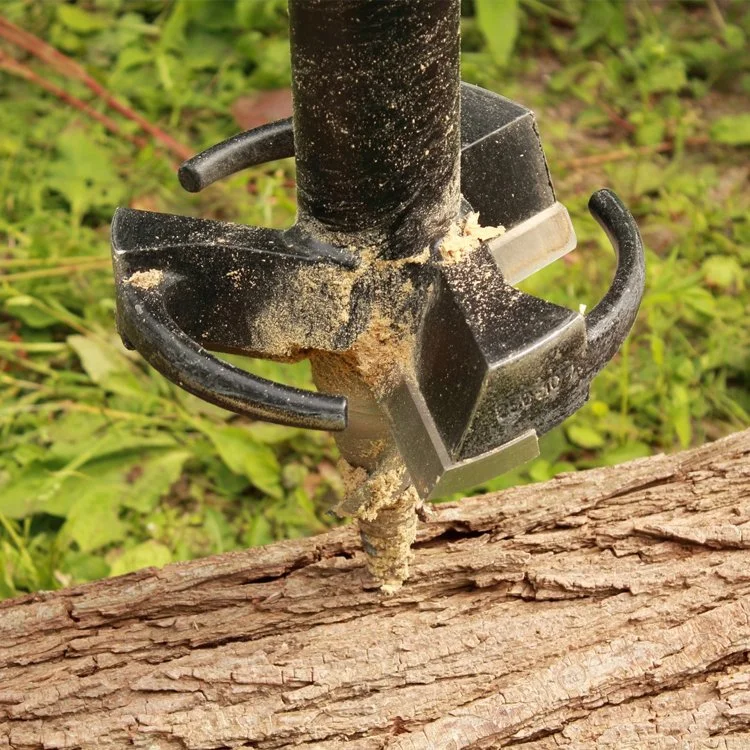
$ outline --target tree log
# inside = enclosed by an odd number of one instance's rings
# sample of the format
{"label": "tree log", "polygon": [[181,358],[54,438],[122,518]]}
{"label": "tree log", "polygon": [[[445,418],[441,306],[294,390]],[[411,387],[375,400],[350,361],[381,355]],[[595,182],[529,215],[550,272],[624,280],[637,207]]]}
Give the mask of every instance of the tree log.
{"label": "tree log", "polygon": [[381,594],[367,576],[355,532],[346,527],[312,538],[154,569],[57,592],[30,595],[0,604],[0,748],[26,749],[49,748],[280,748],[299,744],[324,749],[515,748],[542,750],[607,748],[750,748],[750,429],[695,450],[557,477],[552,481],[440,506],[420,530],[411,580],[394,597]]}

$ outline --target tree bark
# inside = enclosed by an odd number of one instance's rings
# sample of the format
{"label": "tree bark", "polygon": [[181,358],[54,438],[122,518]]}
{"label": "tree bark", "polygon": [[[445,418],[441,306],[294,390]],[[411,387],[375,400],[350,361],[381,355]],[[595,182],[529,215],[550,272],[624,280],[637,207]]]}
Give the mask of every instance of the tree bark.
{"label": "tree bark", "polygon": [[528,750],[615,748],[750,748],[750,430],[694,450],[559,477],[551,481],[438,507],[433,517],[421,525],[411,580],[394,597],[383,596],[367,576],[355,532],[345,527],[317,537],[140,572],[63,591],[31,595],[0,604],[0,748],[280,748],[299,744],[319,748],[522,748]]}

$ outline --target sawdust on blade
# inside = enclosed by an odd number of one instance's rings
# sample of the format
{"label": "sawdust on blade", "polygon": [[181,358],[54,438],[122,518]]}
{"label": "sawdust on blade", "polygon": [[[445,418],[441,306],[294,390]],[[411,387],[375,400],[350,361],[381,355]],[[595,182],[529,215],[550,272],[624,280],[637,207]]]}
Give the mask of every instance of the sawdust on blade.
{"label": "sawdust on blade", "polygon": [[351,309],[351,295],[354,284],[359,276],[357,272],[345,272],[339,267],[324,262],[309,266],[303,266],[290,275],[287,283],[280,287],[276,296],[265,308],[264,313],[251,323],[251,333],[257,348],[265,354],[277,357],[286,357],[294,354],[302,348],[329,349],[336,333],[348,323]]}
{"label": "sawdust on blade", "polygon": [[490,226],[484,227],[479,225],[479,214],[475,212],[470,212],[462,219],[452,225],[440,244],[440,254],[443,261],[449,264],[460,263],[469,254],[478,248],[482,242],[489,240],[501,235],[505,232],[505,228],[501,226]]}
{"label": "sawdust on blade", "polygon": [[352,495],[360,490],[366,481],[368,476],[367,471],[362,467],[357,467],[350,465],[345,459],[340,458],[337,463],[336,468],[341,478],[344,492],[346,496]]}
{"label": "sawdust on blade", "polygon": [[395,322],[376,309],[363,333],[358,337],[353,346],[345,356],[351,360],[354,367],[378,398],[398,383],[399,375],[410,360],[413,350],[413,334],[407,324]]}
{"label": "sawdust on blade", "polygon": [[127,284],[143,290],[150,290],[156,288],[162,282],[164,274],[162,270],[156,269],[148,269],[150,270],[137,271],[125,280],[126,285]]}

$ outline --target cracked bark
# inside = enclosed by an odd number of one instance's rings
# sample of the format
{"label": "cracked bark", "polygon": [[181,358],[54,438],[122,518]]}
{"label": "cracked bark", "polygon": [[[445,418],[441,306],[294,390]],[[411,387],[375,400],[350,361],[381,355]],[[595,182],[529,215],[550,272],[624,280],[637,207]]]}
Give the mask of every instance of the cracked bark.
{"label": "cracked bark", "polygon": [[750,748],[750,430],[695,450],[560,477],[550,482],[445,505],[420,527],[412,578],[396,596],[384,597],[368,579],[354,530],[346,527],[318,537],[133,574],[55,593],[33,595],[0,604],[0,748],[280,748],[298,744],[327,749],[516,748],[535,750],[602,748]]}

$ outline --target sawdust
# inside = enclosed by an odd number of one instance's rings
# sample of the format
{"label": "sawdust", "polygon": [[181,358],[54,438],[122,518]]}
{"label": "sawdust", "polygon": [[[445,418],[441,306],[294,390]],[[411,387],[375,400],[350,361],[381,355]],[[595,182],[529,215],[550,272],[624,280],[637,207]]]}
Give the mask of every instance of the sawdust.
{"label": "sawdust", "polygon": [[366,517],[359,515],[360,534],[365,551],[368,570],[374,579],[379,582],[383,593],[391,595],[399,591],[409,574],[409,568],[414,556],[411,548],[416,536],[418,519],[416,509],[420,502],[417,492],[413,487],[409,487],[394,498],[392,494],[395,483],[395,477],[383,476],[382,500],[389,502]]}
{"label": "sawdust", "polygon": [[[384,357],[391,359],[393,353],[401,361],[408,346],[401,346],[407,326],[404,322],[395,323],[387,314],[403,308],[415,290],[406,270],[408,266],[425,265],[430,259],[429,247],[414,256],[392,260],[379,258],[376,247],[366,247],[359,250],[360,264],[356,269],[344,269],[337,265],[323,263],[299,266],[278,289],[259,317],[250,321],[252,349],[271,357],[283,357],[304,350],[342,351],[337,338],[350,325],[359,296],[355,299],[352,292],[357,284],[372,288],[374,292],[368,324],[350,350],[351,358],[366,379],[370,373],[379,377]],[[237,289],[249,283],[234,270],[228,274]]]}
{"label": "sawdust", "polygon": [[409,566],[413,557],[411,547],[416,535],[418,509],[422,504],[415,489],[410,486],[407,472],[399,453],[394,450],[380,460],[375,470],[369,473],[356,469],[343,460],[338,464],[349,500],[354,499],[354,516],[358,522],[368,570],[385,593],[395,593],[409,575]]}
{"label": "sawdust", "polygon": [[491,227],[484,227],[479,225],[479,213],[471,212],[457,222],[453,224],[443,239],[439,248],[441,257],[445,263],[452,264],[459,263],[480,246],[482,242],[489,240],[501,235],[505,232],[505,228],[501,226]]}
{"label": "sawdust", "polygon": [[357,511],[357,518],[371,522],[376,520],[380,511],[393,505],[405,488],[405,469],[401,466],[384,472],[375,472],[367,479],[367,498]]}
{"label": "sawdust", "polygon": [[366,329],[357,339],[347,355],[362,378],[372,389],[376,397],[381,396],[397,384],[399,376],[412,356],[414,335],[405,323],[397,323],[377,309],[373,314]]}
{"label": "sawdust", "polygon": [[345,459],[340,458],[337,463],[336,468],[341,478],[345,496],[349,496],[359,491],[362,487],[367,479],[368,474],[364,468],[352,466]]}
{"label": "sawdust", "polygon": [[138,271],[132,274],[129,278],[125,280],[125,283],[143,290],[150,290],[156,288],[162,282],[164,274],[162,270],[156,269],[150,269],[143,271]]}
{"label": "sawdust", "polygon": [[425,247],[421,252],[417,254],[396,259],[383,259],[378,257],[372,261],[373,267],[390,270],[394,268],[401,268],[408,265],[413,265],[417,264],[421,265],[427,263],[430,259],[430,247]]}
{"label": "sawdust", "polygon": [[387,444],[387,440],[383,439],[376,440],[370,441],[367,451],[363,455],[364,458],[375,458],[382,454]]}
{"label": "sawdust", "polygon": [[352,289],[360,273],[348,272],[335,265],[321,264],[300,267],[277,292],[259,317],[252,321],[251,335],[256,349],[270,356],[288,356],[302,349],[332,349],[336,333],[349,322],[352,302]]}

